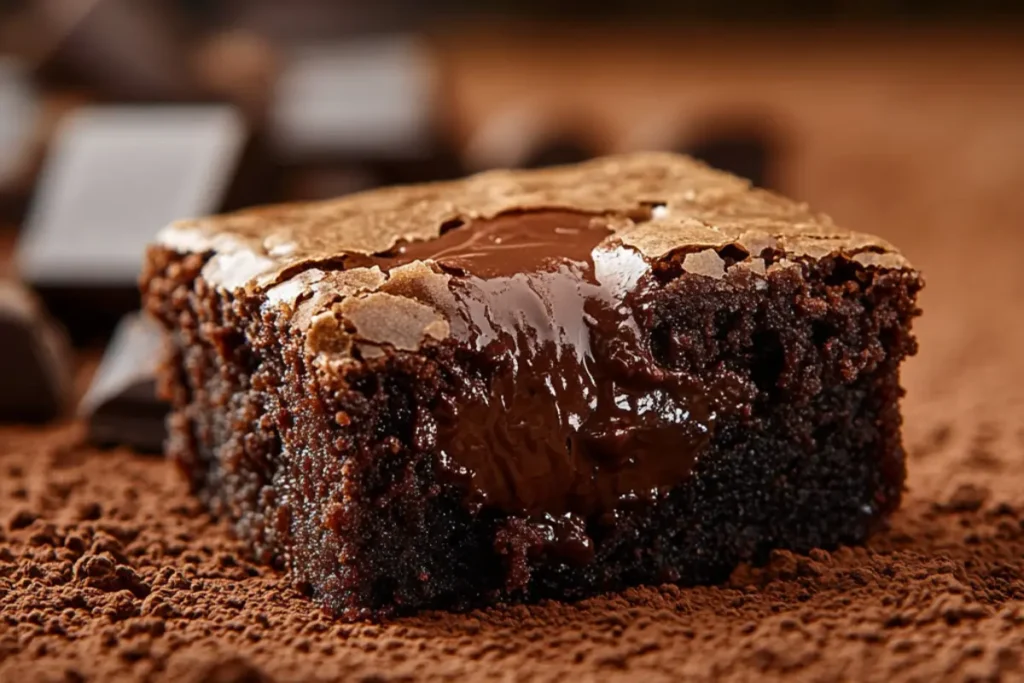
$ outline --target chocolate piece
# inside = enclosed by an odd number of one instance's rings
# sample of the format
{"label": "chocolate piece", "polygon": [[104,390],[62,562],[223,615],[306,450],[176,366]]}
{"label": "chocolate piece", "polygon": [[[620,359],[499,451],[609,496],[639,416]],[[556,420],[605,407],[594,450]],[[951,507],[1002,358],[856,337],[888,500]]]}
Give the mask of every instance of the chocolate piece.
{"label": "chocolate piece", "polygon": [[376,185],[447,179],[462,174],[460,161],[438,119],[436,103],[436,75],[433,61],[426,47],[415,39],[390,37],[348,41],[338,46],[298,49],[283,66],[270,108],[269,125],[271,140],[287,172],[328,174],[355,170],[366,179],[372,179]]}
{"label": "chocolate piece", "polygon": [[61,329],[48,319],[42,307],[28,291],[13,282],[0,280],[0,378],[0,421],[43,421],[59,416],[67,406],[71,385],[70,353],[66,337]]}
{"label": "chocolate piece", "polygon": [[56,139],[31,208],[16,256],[21,275],[42,294],[52,312],[68,326],[76,339],[109,332],[123,314],[137,307],[136,280],[145,246],[161,226],[174,217],[208,213],[221,207],[229,190],[246,138],[245,125],[234,109],[222,106],[154,107],[105,106],[84,108],[71,115]]}
{"label": "chocolate piece", "polygon": [[299,161],[340,155],[349,158],[406,158],[429,155],[434,122],[434,99],[432,65],[422,45],[411,39],[393,38],[355,41],[332,47],[307,48],[296,52],[282,68],[270,114],[272,137],[285,161]]}
{"label": "chocolate piece", "polygon": [[206,502],[230,516],[261,559],[282,562],[331,610],[348,617],[433,606],[466,606],[501,600],[577,597],[642,582],[720,580],[739,562],[762,560],[773,547],[800,549],[859,541],[898,504],[905,470],[900,435],[898,366],[916,348],[909,329],[921,280],[904,258],[884,240],[836,227],[828,218],[681,156],[638,153],[542,171],[484,173],[459,182],[380,190],[329,202],[264,209],[174,224],[160,235],[142,279],[147,308],[171,331],[174,351],[165,370],[174,412],[168,449]]}
{"label": "chocolate piece", "polygon": [[79,405],[79,414],[87,420],[89,441],[101,446],[126,445],[145,452],[161,452],[166,434],[165,421],[169,405],[157,397],[156,386],[157,371],[161,361],[164,341],[160,327],[145,315],[133,314],[125,317],[119,325],[94,376],[91,386]]}
{"label": "chocolate piece", "polygon": [[555,120],[551,113],[533,108],[520,108],[504,112],[484,122],[470,137],[464,150],[467,166],[476,170],[484,170],[496,168],[543,168],[557,165],[581,162],[595,155],[582,138],[566,127],[564,121]]}

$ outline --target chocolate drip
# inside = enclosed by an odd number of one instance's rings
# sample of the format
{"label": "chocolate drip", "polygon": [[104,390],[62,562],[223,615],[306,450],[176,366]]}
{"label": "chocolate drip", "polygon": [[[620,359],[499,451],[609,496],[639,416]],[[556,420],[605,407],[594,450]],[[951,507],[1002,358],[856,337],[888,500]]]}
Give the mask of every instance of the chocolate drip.
{"label": "chocolate drip", "polygon": [[394,253],[377,258],[385,270],[416,260],[433,261],[450,274],[450,301],[430,303],[446,309],[454,335],[493,362],[490,384],[482,390],[473,382],[438,416],[441,464],[448,475],[471,479],[474,502],[525,514],[589,514],[616,508],[638,498],[649,499],[684,480],[710,439],[718,411],[740,400],[733,385],[707,386],[689,376],[659,367],[650,354],[647,335],[652,319],[651,294],[658,285],[647,262],[637,251],[616,242],[601,218],[567,211],[546,211],[506,215],[449,230],[436,240],[403,244]]}

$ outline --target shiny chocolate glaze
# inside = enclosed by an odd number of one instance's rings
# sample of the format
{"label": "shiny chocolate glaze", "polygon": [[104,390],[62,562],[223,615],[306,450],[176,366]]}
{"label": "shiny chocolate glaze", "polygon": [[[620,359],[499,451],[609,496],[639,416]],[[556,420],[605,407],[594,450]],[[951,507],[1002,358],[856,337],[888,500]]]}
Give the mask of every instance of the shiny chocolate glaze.
{"label": "shiny chocolate glaze", "polygon": [[654,313],[652,295],[659,287],[648,262],[638,252],[615,241],[602,218],[562,210],[510,214],[455,227],[434,240],[406,243],[376,261],[385,270],[417,260],[433,261],[448,274],[449,300],[431,302],[445,308],[455,338],[494,363],[489,385],[471,384],[437,419],[443,474],[471,481],[471,501],[534,517],[602,513],[657,496],[686,479],[709,440],[718,414],[741,402],[738,385],[723,379],[712,386],[656,364],[648,344]]}

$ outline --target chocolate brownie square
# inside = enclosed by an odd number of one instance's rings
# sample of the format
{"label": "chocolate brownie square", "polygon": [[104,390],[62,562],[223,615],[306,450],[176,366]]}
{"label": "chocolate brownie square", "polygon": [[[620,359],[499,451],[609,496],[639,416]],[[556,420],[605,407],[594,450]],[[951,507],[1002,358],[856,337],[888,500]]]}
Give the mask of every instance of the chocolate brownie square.
{"label": "chocolate brownie square", "polygon": [[899,364],[916,349],[910,328],[922,279],[896,248],[875,237],[838,228],[824,215],[682,156],[650,153],[611,157],[547,170],[487,172],[461,181],[379,190],[321,203],[266,208],[171,225],[150,249],[142,283],[147,307],[166,327],[172,341],[162,385],[173,406],[167,450],[214,513],[228,517],[259,559],[287,569],[323,606],[346,619],[387,615],[428,607],[462,608],[490,603],[572,598],[647,582],[705,583],[721,580],[741,561],[762,561],[774,547],[799,550],[860,541],[899,504],[905,471],[901,434]]}

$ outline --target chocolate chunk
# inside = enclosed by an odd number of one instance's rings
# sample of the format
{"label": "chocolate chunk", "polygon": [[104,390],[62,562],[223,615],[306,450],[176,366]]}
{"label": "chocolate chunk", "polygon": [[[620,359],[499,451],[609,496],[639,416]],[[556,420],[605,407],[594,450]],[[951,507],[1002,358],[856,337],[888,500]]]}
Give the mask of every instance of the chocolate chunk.
{"label": "chocolate chunk", "polygon": [[79,110],[62,126],[46,164],[16,255],[22,277],[42,294],[52,312],[68,326],[76,340],[110,332],[122,314],[137,308],[136,281],[146,243],[168,222],[183,215],[200,215],[222,208],[246,141],[246,126],[234,109],[224,106],[97,106]]}
{"label": "chocolate chunk", "polygon": [[461,164],[449,137],[438,121],[435,69],[430,52],[417,39],[393,38],[350,41],[338,46],[299,49],[283,65],[270,107],[269,136],[288,175],[319,175],[319,180],[381,184],[409,183],[452,178],[461,174]]}
{"label": "chocolate chunk", "polygon": [[125,317],[119,325],[94,376],[91,386],[79,405],[79,414],[87,420],[89,440],[101,446],[124,445],[146,452],[158,452],[162,450],[166,432],[165,423],[168,405],[157,397],[156,390],[157,371],[163,357],[164,339],[159,326],[145,315],[132,314]]}
{"label": "chocolate chunk", "polygon": [[0,280],[0,400],[0,421],[43,421],[59,416],[67,406],[71,384],[71,357],[66,336],[63,330],[49,319],[42,307],[32,294],[18,284]]}

